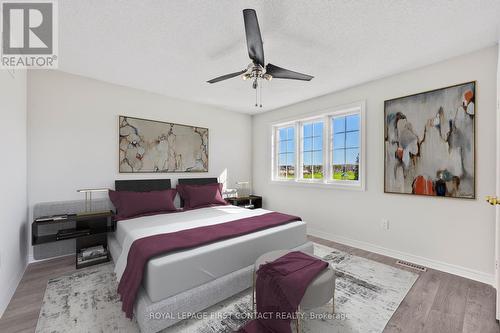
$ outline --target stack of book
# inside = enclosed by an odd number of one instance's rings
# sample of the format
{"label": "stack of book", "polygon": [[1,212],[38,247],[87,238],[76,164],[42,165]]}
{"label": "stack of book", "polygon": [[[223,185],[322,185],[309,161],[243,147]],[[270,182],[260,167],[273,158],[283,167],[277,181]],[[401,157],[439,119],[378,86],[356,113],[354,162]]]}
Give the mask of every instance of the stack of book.
{"label": "stack of book", "polygon": [[68,219],[68,215],[67,214],[63,214],[61,215],[43,216],[39,217],[35,219],[35,222],[58,222],[65,221]]}
{"label": "stack of book", "polygon": [[78,263],[80,264],[93,262],[97,261],[101,261],[103,259],[107,258],[108,254],[107,250],[101,245],[97,246],[95,246],[83,249],[81,251],[78,256]]}

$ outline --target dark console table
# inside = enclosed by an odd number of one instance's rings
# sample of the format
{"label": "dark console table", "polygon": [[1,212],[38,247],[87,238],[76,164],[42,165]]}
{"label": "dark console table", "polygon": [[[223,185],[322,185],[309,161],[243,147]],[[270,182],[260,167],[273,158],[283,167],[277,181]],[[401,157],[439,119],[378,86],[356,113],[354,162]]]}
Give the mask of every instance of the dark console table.
{"label": "dark console table", "polygon": [[[32,222],[32,245],[35,245],[72,239],[76,239],[76,269],[81,268],[110,261],[111,257],[108,250],[107,237],[107,232],[114,232],[116,229],[116,221],[113,220],[113,211],[107,211],[91,214],[68,214],[62,219],[42,221],[38,219]],[[106,255],[99,259],[86,262],[82,262],[78,259],[81,254],[82,249],[97,246],[102,245],[106,251]],[[59,228],[53,228],[56,224]]]}
{"label": "dark console table", "polygon": [[249,196],[241,197],[229,198],[225,200],[232,205],[244,207],[249,209],[253,209],[262,208],[262,196],[250,195]]}

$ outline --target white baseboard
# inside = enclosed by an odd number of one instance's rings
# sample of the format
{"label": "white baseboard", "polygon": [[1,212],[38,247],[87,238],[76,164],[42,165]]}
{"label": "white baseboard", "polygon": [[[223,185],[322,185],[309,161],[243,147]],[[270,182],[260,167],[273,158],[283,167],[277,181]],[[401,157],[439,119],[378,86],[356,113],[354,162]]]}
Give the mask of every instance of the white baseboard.
{"label": "white baseboard", "polygon": [[345,237],[332,234],[316,229],[308,227],[308,234],[317,237],[354,247],[386,256],[404,260],[437,270],[456,275],[483,283],[491,285],[495,288],[494,275],[460,266],[447,263],[395,250],[390,249],[362,241],[352,239]]}
{"label": "white baseboard", "polygon": [[25,272],[27,265],[27,263],[24,268],[18,272],[18,274],[12,277],[11,281],[8,282],[6,286],[2,286],[2,288],[0,288],[0,317],[1,319],[3,315],[21,280]]}

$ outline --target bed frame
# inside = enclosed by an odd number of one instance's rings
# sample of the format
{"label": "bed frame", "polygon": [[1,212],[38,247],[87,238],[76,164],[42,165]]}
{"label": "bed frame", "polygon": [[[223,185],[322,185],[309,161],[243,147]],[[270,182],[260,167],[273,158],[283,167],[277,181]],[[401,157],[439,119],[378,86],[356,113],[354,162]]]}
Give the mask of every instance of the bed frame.
{"label": "bed frame", "polygon": [[[158,302],[152,302],[142,286],[139,290],[134,308],[134,313],[141,332],[146,333],[153,333],[158,332],[177,323],[183,319],[176,314],[193,314],[204,310],[251,287],[252,285],[254,265],[251,265],[194,288],[183,292]],[[143,191],[162,190],[171,188],[171,184],[170,179],[155,179],[153,180],[115,180],[115,189],[118,191]],[[200,185],[218,183],[218,178],[186,178],[177,180],[179,184]],[[313,254],[313,246],[311,242],[307,242],[302,245],[292,250],[298,250]],[[109,246],[115,245],[112,241]]]}

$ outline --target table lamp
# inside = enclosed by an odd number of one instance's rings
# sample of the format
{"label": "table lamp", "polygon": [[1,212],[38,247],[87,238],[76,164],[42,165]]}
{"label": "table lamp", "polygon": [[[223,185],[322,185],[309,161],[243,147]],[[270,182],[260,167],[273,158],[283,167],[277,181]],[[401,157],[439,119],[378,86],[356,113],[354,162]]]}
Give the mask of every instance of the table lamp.
{"label": "table lamp", "polygon": [[110,190],[106,188],[96,188],[94,189],[78,189],[77,192],[80,193],[84,193],[85,195],[85,210],[84,212],[80,212],[79,215],[86,215],[103,213],[105,211],[93,211],[92,208],[92,195],[93,193],[102,192],[107,192]]}
{"label": "table lamp", "polygon": [[250,182],[248,181],[239,181],[237,182],[236,183],[236,187],[240,189],[240,190],[238,194],[239,197],[247,197],[251,195]]}

